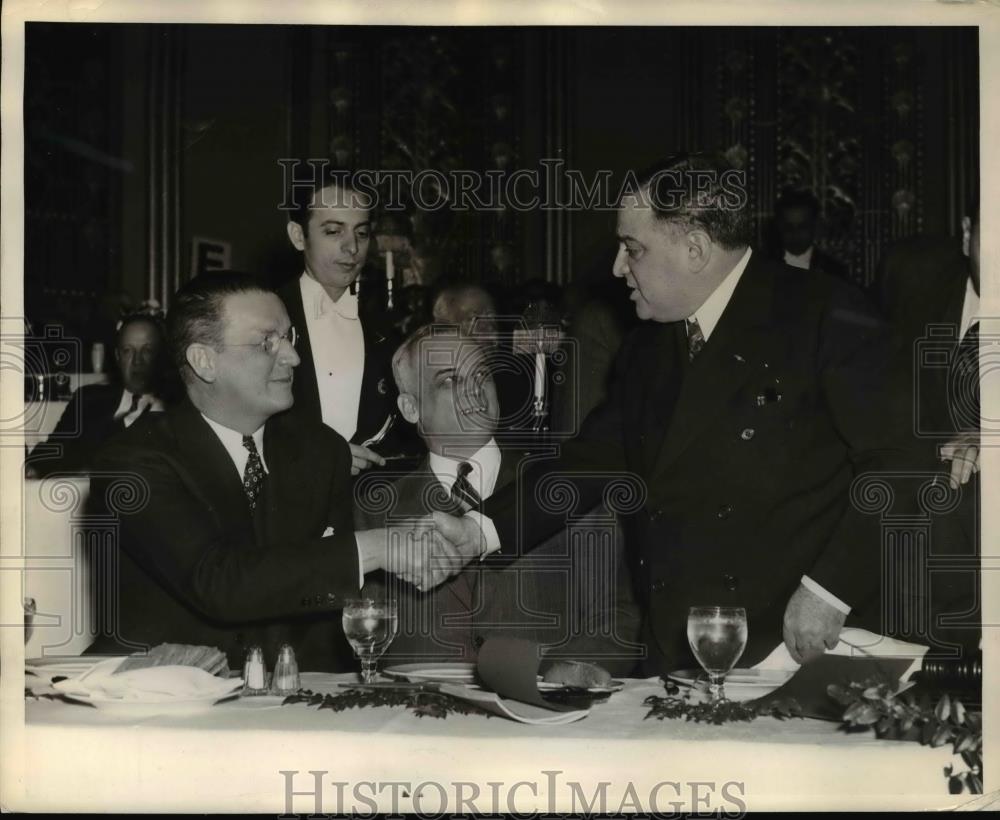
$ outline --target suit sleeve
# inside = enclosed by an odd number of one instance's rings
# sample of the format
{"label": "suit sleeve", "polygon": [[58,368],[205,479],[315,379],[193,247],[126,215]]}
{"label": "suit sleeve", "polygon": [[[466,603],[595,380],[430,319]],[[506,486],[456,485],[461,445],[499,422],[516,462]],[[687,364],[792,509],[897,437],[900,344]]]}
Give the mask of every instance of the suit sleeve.
{"label": "suit sleeve", "polygon": [[577,437],[560,445],[557,456],[519,465],[516,479],[485,502],[483,514],[493,522],[500,540],[500,552],[489,555],[488,564],[502,564],[511,562],[566,526],[567,511],[561,502],[568,492],[574,495],[572,512],[580,513],[592,508],[601,500],[607,485],[607,473],[625,471],[624,437],[622,427],[622,404],[631,344],[627,341],[618,355],[614,378],[604,401],[587,416]]}
{"label": "suit sleeve", "polygon": [[[92,480],[91,499],[118,515],[120,547],[176,598],[211,621],[235,624],[341,609],[345,598],[357,596],[358,558],[350,515],[349,468],[338,457],[328,501],[327,516],[335,516],[335,536],[306,538],[293,544],[255,543],[252,527],[220,526],[216,512],[199,499],[175,462],[160,451],[110,446],[100,457],[98,474]],[[324,476],[304,476],[304,483],[324,480]]]}
{"label": "suit sleeve", "polygon": [[891,344],[888,328],[859,292],[844,290],[842,296],[832,301],[820,330],[820,389],[835,429],[847,446],[854,477],[849,501],[825,551],[807,575],[853,608],[864,608],[878,590],[881,574],[882,526],[878,510],[864,509],[862,483],[873,482],[891,498],[893,515],[916,511],[916,481],[919,474],[925,475],[932,466],[913,444],[911,399],[903,360]]}

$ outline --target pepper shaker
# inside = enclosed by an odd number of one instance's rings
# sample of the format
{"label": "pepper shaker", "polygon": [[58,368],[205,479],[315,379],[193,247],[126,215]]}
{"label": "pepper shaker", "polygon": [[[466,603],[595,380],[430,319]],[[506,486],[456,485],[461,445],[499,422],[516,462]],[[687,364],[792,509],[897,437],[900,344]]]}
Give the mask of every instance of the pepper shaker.
{"label": "pepper shaker", "polygon": [[288,644],[283,644],[280,649],[271,684],[271,694],[285,696],[294,694],[300,689],[300,678],[296,659],[293,648]]}

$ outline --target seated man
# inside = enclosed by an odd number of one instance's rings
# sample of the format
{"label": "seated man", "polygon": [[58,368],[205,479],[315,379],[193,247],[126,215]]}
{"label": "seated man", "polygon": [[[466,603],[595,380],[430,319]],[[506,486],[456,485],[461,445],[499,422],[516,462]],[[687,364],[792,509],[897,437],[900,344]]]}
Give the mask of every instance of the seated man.
{"label": "seated man", "polygon": [[[543,645],[546,657],[594,660],[620,676],[628,673],[643,651],[633,642],[640,626],[616,522],[608,511],[600,507],[573,522],[571,528],[502,570],[473,561],[465,571],[431,592],[421,593],[390,578],[371,583],[365,589],[387,591],[400,602],[400,631],[387,653],[397,660],[474,660],[481,644],[493,632],[531,639]],[[404,418],[416,426],[430,453],[418,470],[397,480],[389,493],[383,483],[385,476],[361,478],[356,493],[360,519],[378,525],[435,510],[458,514],[475,509],[497,489],[515,480],[522,453],[498,447],[495,438],[499,410],[495,386],[487,366],[487,351],[477,338],[463,335],[457,326],[429,326],[416,331],[395,352],[392,367],[399,391],[399,408]]]}
{"label": "seated man", "polygon": [[[351,516],[351,452],[345,439],[322,423],[274,416],[291,407],[293,371],[300,361],[293,347],[297,337],[280,298],[244,273],[214,272],[188,283],[176,296],[168,320],[170,350],[186,387],[187,398],[164,413],[149,414],[112,442],[98,456],[90,494],[101,516],[92,524],[106,527],[109,511],[119,519],[108,531],[112,552],[110,574],[118,583],[100,609],[117,615],[89,651],[96,653],[120,652],[122,647],[167,642],[214,646],[227,653],[231,668],[240,668],[249,647],[260,644],[270,664],[285,641],[294,647],[302,670],[340,670],[357,668],[336,614],[347,599],[358,596],[364,573],[382,568],[429,586],[440,582],[461,565],[454,550],[427,526],[418,538],[413,527],[393,534],[391,546],[386,531],[354,532]],[[447,569],[431,570],[432,557]]]}
{"label": "seated man", "polygon": [[45,445],[32,454],[28,468],[28,477],[42,477],[55,472],[71,472],[88,471],[98,447],[112,436],[130,426],[146,411],[163,411],[160,395],[162,371],[161,360],[164,344],[162,325],[158,319],[146,314],[134,314],[125,318],[118,330],[115,351],[115,360],[120,377],[107,384],[86,385],[76,391]]}

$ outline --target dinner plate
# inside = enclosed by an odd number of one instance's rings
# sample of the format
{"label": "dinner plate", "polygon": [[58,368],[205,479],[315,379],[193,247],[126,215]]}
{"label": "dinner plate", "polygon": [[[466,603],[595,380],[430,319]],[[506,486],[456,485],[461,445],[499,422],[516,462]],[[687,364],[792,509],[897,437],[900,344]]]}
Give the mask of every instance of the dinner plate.
{"label": "dinner plate", "polygon": [[431,681],[464,684],[474,684],[476,680],[476,667],[474,663],[465,662],[437,663],[429,663],[425,662],[395,665],[382,670],[383,674],[394,677],[399,677],[416,682]]}
{"label": "dinner plate", "polygon": [[537,684],[539,692],[546,692],[559,691],[565,689],[577,689],[593,694],[607,694],[619,691],[625,686],[624,682],[619,680],[611,680],[608,684],[600,686],[596,686],[584,688],[561,682],[547,682],[540,679]]}
{"label": "dinner plate", "polygon": [[176,699],[156,701],[145,701],[97,698],[79,694],[62,693],[66,699],[93,706],[110,714],[133,718],[140,718],[158,716],[184,716],[204,713],[218,703],[230,701],[241,696],[238,690],[230,694],[220,697],[214,694],[210,696],[188,699]]}
{"label": "dinner plate", "polygon": [[[104,656],[81,656],[79,657],[54,657],[25,659],[25,667],[26,671],[49,677],[63,676],[68,677],[75,677],[89,670],[98,663],[109,659]],[[120,659],[124,659],[123,655]]]}
{"label": "dinner plate", "polygon": [[[727,674],[724,686],[725,696],[734,701],[743,701],[759,698],[777,689],[785,683],[795,674],[792,670],[735,668]],[[681,684],[699,689],[707,690],[708,681],[707,674],[701,668],[677,670],[666,675],[669,679]]]}

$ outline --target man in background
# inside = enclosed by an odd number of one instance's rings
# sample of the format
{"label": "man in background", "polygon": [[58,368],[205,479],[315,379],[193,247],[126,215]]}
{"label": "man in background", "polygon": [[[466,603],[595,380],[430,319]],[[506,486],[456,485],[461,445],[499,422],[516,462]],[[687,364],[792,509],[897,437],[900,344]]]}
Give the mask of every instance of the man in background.
{"label": "man in background", "polygon": [[343,436],[350,444],[353,474],[386,462],[370,446],[394,412],[395,396],[390,360],[397,341],[390,321],[374,310],[363,308],[357,290],[366,261],[373,231],[371,199],[351,186],[349,175],[325,168],[309,182],[293,184],[287,232],[292,245],[302,253],[303,273],[278,291],[294,324],[300,331],[299,353],[302,360],[294,386],[295,402],[292,418],[321,422]]}
{"label": "man in background", "polygon": [[116,434],[129,427],[145,412],[158,412],[164,409],[161,391],[164,381],[163,351],[164,333],[161,320],[146,314],[134,314],[124,317],[117,332],[114,355],[118,377],[107,384],[84,385],[75,392],[45,444],[37,448],[28,462],[28,477],[43,477],[54,472],[86,472],[91,468],[95,454],[102,444]]}
{"label": "man in background", "polygon": [[777,257],[792,267],[819,272],[849,281],[849,269],[843,264],[816,246],[820,213],[819,203],[813,193],[807,190],[792,190],[784,193],[779,199],[775,207],[775,228],[779,245]]}

